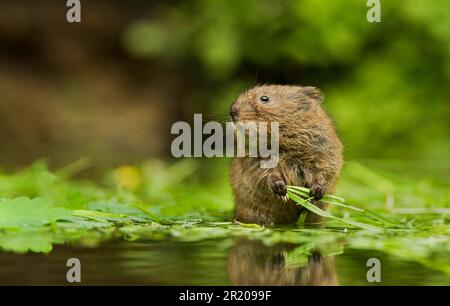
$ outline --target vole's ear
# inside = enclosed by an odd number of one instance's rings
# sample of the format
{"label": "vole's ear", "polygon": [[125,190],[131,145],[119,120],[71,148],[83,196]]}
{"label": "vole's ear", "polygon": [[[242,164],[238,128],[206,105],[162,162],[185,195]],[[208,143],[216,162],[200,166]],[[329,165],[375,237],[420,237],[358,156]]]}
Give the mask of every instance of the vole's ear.
{"label": "vole's ear", "polygon": [[320,103],[324,100],[324,96],[322,92],[317,88],[312,86],[305,86],[307,87],[302,87],[302,90],[305,95],[315,100]]}

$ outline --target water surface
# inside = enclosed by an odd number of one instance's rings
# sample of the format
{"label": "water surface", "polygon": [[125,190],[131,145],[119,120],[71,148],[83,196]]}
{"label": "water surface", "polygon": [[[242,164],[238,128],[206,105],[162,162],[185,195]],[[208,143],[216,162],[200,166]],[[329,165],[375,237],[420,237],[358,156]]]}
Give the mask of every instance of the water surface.
{"label": "water surface", "polygon": [[304,262],[293,262],[288,254],[298,246],[293,244],[280,244],[266,247],[262,242],[238,239],[220,239],[198,242],[153,241],[145,242],[134,242],[112,241],[95,248],[68,246],[58,246],[49,254],[26,254],[0,253],[0,285],[67,285],[66,276],[66,261],[73,257],[81,260],[82,285],[262,285],[375,285],[367,281],[366,274],[369,268],[366,264],[368,259],[374,257],[380,259],[381,266],[381,285],[450,285],[450,277],[444,273],[425,267],[418,263],[405,261],[399,258],[376,251],[366,251],[347,249],[340,255],[324,256],[318,252],[308,254]]}

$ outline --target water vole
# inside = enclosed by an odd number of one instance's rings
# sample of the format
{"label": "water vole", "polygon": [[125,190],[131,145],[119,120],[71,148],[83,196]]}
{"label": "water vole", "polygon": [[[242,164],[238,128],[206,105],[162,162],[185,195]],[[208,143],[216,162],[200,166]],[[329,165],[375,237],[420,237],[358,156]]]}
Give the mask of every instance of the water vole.
{"label": "water vole", "polygon": [[[326,205],[319,201],[325,193],[333,193],[342,165],[342,145],[336,134],[334,126],[320,106],[324,96],[316,87],[309,87],[278,85],[265,85],[252,88],[242,94],[238,98],[230,107],[230,114],[234,122],[279,122],[279,161],[277,167],[265,169],[260,167],[260,158],[248,157],[234,157],[231,168],[231,182],[236,204],[235,213],[235,220],[246,223],[254,223],[266,225],[281,224],[287,224],[296,222],[302,210],[291,200],[286,200],[286,185],[304,186],[311,189],[311,195],[316,199],[315,204],[325,209]],[[308,212],[305,219],[305,223],[312,224],[320,221],[320,217],[315,214]]]}

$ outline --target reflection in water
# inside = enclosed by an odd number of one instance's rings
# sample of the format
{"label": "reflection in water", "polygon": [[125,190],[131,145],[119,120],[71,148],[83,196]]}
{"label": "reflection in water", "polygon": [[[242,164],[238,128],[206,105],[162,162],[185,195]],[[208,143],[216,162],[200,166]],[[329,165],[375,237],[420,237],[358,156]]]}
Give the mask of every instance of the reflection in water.
{"label": "reflection in water", "polygon": [[[82,285],[257,285],[373,285],[366,280],[367,264],[367,259],[373,257],[379,258],[383,264],[382,285],[449,285],[448,275],[405,260],[369,250],[355,250],[347,249],[343,254],[334,244],[327,247],[321,244],[322,257],[318,252],[310,252],[315,244],[289,244],[270,246],[254,241],[223,239],[195,242],[156,241],[128,242],[112,241],[93,248],[88,248],[69,246],[58,246],[49,254],[15,254],[0,251],[0,285],[50,285],[68,285],[66,278],[67,269],[66,262],[68,258],[80,258]],[[326,254],[342,254],[327,258]],[[339,271],[339,282],[335,271]]]}
{"label": "reflection in water", "polygon": [[233,285],[335,285],[339,285],[333,256],[323,257],[319,252],[314,252],[309,256],[305,265],[299,266],[291,266],[287,264],[287,256],[288,252],[293,250],[296,246],[291,244],[286,244],[274,246],[266,246],[258,241],[238,240],[230,251],[228,262],[228,270],[230,281]]}

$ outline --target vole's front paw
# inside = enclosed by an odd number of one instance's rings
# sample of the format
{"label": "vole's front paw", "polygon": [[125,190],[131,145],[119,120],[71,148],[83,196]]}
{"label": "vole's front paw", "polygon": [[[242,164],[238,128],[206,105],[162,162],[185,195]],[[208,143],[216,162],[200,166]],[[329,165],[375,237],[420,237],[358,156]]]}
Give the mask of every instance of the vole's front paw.
{"label": "vole's front paw", "polygon": [[285,182],[282,180],[278,180],[273,182],[271,187],[272,187],[273,192],[278,195],[282,196],[287,194],[287,191]]}
{"label": "vole's front paw", "polygon": [[324,195],[325,192],[323,186],[322,186],[318,184],[313,184],[310,190],[310,194],[316,201],[322,199]]}
{"label": "vole's front paw", "polygon": [[287,202],[289,198],[288,197],[287,193],[286,184],[283,180],[279,180],[272,182],[271,187],[274,193],[278,195],[284,202]]}

